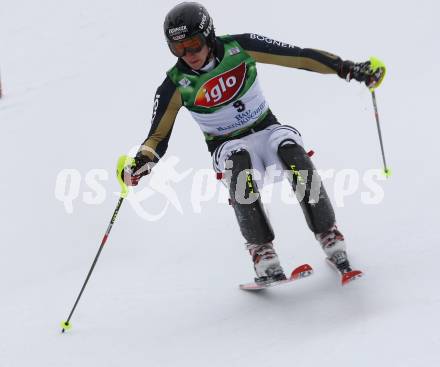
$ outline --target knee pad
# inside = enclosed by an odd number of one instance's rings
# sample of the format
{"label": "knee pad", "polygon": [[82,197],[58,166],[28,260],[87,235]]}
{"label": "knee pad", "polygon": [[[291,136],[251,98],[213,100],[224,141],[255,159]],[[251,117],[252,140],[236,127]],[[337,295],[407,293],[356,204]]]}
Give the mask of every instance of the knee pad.
{"label": "knee pad", "polygon": [[268,141],[271,151],[277,152],[279,147],[288,144],[297,144],[303,146],[301,135],[298,130],[290,126],[286,125],[281,125],[276,127],[272,130]]}
{"label": "knee pad", "polygon": [[299,201],[309,227],[315,234],[325,232],[335,224],[335,214],[329,198],[323,185],[320,177],[317,173],[314,165],[302,146],[297,144],[287,143],[278,147],[278,154],[285,167],[289,172],[289,177],[291,180],[293,189]]}
{"label": "knee pad", "polygon": [[225,164],[235,152],[244,151],[242,150],[248,151],[248,147],[246,143],[240,139],[233,140],[227,141],[220,145],[214,152],[212,157],[213,161],[213,167],[216,172],[222,172],[226,170]]}
{"label": "knee pad", "polygon": [[270,242],[274,239],[274,234],[272,228],[263,208],[257,186],[253,179],[251,174],[252,166],[251,158],[249,152],[245,150],[240,150],[232,154],[226,164],[227,172],[226,170],[225,177],[229,184],[229,189],[231,200],[231,204],[234,209],[241,232],[248,243],[257,244],[264,244]]}

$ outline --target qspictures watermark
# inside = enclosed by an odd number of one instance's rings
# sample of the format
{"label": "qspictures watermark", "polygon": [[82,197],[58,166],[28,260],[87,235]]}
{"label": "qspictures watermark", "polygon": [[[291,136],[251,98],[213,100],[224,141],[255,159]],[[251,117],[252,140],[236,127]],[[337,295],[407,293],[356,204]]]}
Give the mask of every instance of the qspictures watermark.
{"label": "qspictures watermark", "polygon": [[[147,221],[159,220],[172,208],[182,214],[189,210],[194,213],[202,213],[205,205],[210,202],[215,202],[220,205],[228,205],[230,196],[227,179],[219,181],[215,172],[210,168],[203,169],[181,168],[180,159],[174,155],[161,160],[155,167],[151,173],[140,181],[139,185],[133,188],[126,199],[138,216]],[[344,207],[345,203],[348,198],[359,200],[363,205],[378,205],[384,200],[385,193],[381,183],[386,180],[381,169],[370,169],[362,172],[354,169],[329,169],[316,171],[307,179],[312,179],[311,187],[318,196],[310,194],[309,202],[319,200],[319,187],[323,183],[329,196],[336,207]],[[62,203],[64,211],[68,214],[73,213],[78,202],[89,205],[99,205],[104,203],[108,198],[118,196],[120,192],[112,192],[106,186],[116,177],[104,169],[91,169],[85,173],[75,169],[62,169],[56,177],[54,194],[56,199]],[[287,205],[298,205],[304,197],[304,192],[297,186],[296,194],[292,189],[292,185],[288,178],[291,172],[287,171],[277,170],[273,167],[267,167],[264,177],[259,171],[250,170],[251,177],[257,184],[259,193],[254,199],[261,197],[263,204],[279,201]],[[237,184],[238,200],[244,193],[248,177],[245,173],[241,179],[241,185]],[[153,199],[160,201],[161,209],[154,213],[150,212],[148,202]],[[189,185],[190,189],[185,193],[186,197],[179,196],[176,189],[178,185]],[[191,202],[190,209],[185,209],[181,202],[187,202]],[[307,176],[307,171],[298,174]]]}

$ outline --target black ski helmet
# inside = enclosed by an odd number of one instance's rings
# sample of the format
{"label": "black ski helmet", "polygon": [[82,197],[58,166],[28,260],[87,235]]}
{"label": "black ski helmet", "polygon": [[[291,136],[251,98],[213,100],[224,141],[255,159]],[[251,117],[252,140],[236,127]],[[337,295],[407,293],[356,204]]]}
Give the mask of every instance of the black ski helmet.
{"label": "black ski helmet", "polygon": [[212,48],[215,44],[215,34],[213,21],[206,9],[201,4],[194,2],[184,2],[177,5],[169,11],[165,18],[164,25],[164,30],[165,36],[169,45],[173,42],[183,41],[184,39],[192,37],[196,35],[201,35],[204,39],[208,47]]}

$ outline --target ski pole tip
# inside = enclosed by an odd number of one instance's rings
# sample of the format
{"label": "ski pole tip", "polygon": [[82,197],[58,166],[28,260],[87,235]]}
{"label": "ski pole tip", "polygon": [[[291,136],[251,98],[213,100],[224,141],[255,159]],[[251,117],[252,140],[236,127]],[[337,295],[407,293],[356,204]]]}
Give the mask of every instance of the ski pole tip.
{"label": "ski pole tip", "polygon": [[70,323],[66,321],[64,321],[61,323],[62,329],[62,333],[63,333],[68,330],[72,328],[70,327],[72,327]]}
{"label": "ski pole tip", "polygon": [[392,172],[390,168],[385,168],[384,170],[384,174],[386,178],[390,178],[392,174]]}

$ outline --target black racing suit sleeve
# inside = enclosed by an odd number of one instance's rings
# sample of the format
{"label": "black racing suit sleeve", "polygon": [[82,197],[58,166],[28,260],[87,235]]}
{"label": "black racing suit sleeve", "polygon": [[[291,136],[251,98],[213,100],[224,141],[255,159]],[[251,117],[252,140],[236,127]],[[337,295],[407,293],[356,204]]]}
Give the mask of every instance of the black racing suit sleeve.
{"label": "black racing suit sleeve", "polygon": [[325,51],[308,48],[302,48],[282,42],[276,41],[270,38],[255,34],[249,33],[244,34],[234,35],[230,36],[238,42],[243,49],[254,58],[257,62],[271,64],[312,71],[324,74],[337,74],[341,77],[346,78],[346,72],[343,61],[340,57]]}
{"label": "black racing suit sleeve", "polygon": [[168,76],[167,76],[163,83],[157,89],[154,100],[153,113],[151,123],[151,127],[147,138],[141,145],[137,154],[137,158],[144,162],[148,161],[156,163],[165,153],[168,147],[168,143],[170,138],[176,117],[182,105],[181,94]]}

